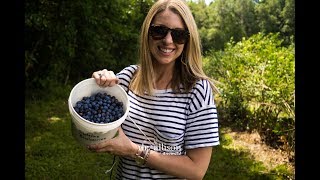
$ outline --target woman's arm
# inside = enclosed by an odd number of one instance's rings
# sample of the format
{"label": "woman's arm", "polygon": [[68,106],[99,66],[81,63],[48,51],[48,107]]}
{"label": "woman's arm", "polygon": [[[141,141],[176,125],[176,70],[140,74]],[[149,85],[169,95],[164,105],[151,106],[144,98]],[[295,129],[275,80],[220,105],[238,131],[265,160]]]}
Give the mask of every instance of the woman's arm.
{"label": "woman's arm", "polygon": [[147,161],[146,165],[155,169],[157,169],[171,175],[177,176],[182,178],[191,179],[202,179],[206,172],[210,162],[212,151],[212,147],[205,147],[203,148],[199,148],[188,150],[187,151],[186,155],[163,155],[155,151],[151,151]]}
{"label": "woman's arm", "polygon": [[[186,151],[186,155],[164,155],[158,152],[151,150],[149,156],[147,160],[146,166],[159,170],[167,174],[183,178],[189,179],[193,179],[197,180],[203,178],[206,172],[211,159],[212,147],[206,147],[202,148],[191,149]],[[139,147],[138,145],[134,143],[126,136],[120,127],[118,136],[114,138],[100,143],[95,145],[88,146],[89,149],[96,152],[107,152],[111,154],[130,157],[135,158],[138,151]]]}

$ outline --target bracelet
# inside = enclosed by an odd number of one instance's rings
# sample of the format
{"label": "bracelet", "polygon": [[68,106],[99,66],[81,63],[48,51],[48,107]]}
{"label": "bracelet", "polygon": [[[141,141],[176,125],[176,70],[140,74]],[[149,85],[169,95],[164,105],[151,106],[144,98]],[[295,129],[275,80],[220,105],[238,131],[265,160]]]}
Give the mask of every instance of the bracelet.
{"label": "bracelet", "polygon": [[151,150],[152,149],[148,148],[144,158],[144,164],[143,164],[144,166],[147,162],[147,160],[149,156]]}
{"label": "bracelet", "polygon": [[141,156],[141,155],[143,152],[142,146],[138,145],[138,150],[136,154],[134,155],[137,156]]}
{"label": "bracelet", "polygon": [[145,165],[149,156],[150,152],[150,148],[149,147],[145,148],[144,148],[143,144],[141,147],[140,145],[137,153],[136,155],[135,153],[135,160],[138,165]]}

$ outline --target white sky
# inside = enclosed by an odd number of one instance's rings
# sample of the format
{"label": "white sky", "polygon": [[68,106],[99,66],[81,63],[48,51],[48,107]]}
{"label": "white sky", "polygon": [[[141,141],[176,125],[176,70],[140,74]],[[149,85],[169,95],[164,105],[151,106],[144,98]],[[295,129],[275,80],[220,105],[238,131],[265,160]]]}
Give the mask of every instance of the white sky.
{"label": "white sky", "polygon": [[212,0],[205,0],[205,2],[208,6],[210,3],[210,2],[214,1]]}
{"label": "white sky", "polygon": [[[211,2],[215,0],[205,0],[205,2],[208,6],[210,3]],[[194,2],[199,1],[197,0],[188,0]]]}

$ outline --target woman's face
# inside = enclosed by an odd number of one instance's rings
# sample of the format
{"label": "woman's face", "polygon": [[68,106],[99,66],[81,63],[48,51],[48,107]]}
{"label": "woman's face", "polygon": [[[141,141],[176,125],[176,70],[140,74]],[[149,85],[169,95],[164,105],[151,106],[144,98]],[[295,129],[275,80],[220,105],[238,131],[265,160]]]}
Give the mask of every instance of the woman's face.
{"label": "woman's face", "polygon": [[[184,46],[184,44],[180,44],[174,43],[171,35],[171,31],[169,31],[165,37],[163,39],[157,40],[152,39],[152,37],[149,37],[149,44],[151,52],[151,53],[156,61],[155,63],[159,65],[173,65],[176,59],[179,57],[183,50]],[[158,25],[165,26],[172,29],[185,29],[184,26],[182,19],[179,15],[175,13],[168,9],[166,9],[166,10],[156,15],[152,23],[154,25]]]}

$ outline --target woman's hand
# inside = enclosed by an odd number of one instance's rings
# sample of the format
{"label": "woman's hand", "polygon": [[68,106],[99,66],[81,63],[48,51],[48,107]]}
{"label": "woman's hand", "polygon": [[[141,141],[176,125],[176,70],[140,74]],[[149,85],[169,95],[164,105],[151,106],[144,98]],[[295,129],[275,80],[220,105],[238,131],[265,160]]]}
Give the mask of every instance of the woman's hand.
{"label": "woman's hand", "polygon": [[132,142],[124,133],[121,127],[119,127],[117,136],[109,140],[104,141],[100,143],[88,146],[88,149],[95,152],[107,152],[114,155],[135,157],[134,156],[138,151],[138,145]]}
{"label": "woman's hand", "polygon": [[102,69],[104,70],[101,70],[93,72],[92,76],[96,81],[96,83],[100,86],[106,87],[109,86],[114,86],[112,85],[118,84],[119,81],[115,75],[113,71],[109,71],[106,69]]}

